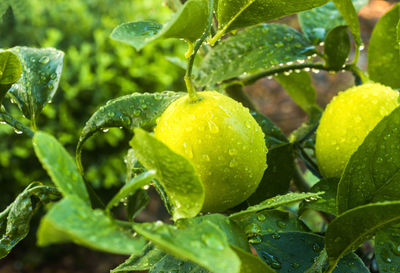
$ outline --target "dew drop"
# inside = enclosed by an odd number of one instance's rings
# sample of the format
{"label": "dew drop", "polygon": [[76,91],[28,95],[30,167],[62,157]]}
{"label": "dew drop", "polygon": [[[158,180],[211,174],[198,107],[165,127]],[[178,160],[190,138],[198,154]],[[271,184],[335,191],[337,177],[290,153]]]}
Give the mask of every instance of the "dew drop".
{"label": "dew drop", "polygon": [[47,64],[49,61],[50,60],[48,56],[43,56],[39,59],[39,63],[43,64]]}

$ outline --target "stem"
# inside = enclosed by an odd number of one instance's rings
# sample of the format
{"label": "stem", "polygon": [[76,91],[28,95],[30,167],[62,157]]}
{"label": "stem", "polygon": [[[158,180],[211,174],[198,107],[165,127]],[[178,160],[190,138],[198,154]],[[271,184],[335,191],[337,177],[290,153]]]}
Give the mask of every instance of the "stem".
{"label": "stem", "polygon": [[127,227],[132,229],[133,227],[133,223],[131,222],[126,221],[122,220],[114,219],[112,220],[116,222],[115,223],[123,227]]}
{"label": "stem", "polygon": [[367,74],[357,66],[354,64],[349,64],[351,65],[347,65],[347,70],[352,72],[360,78],[362,83],[365,83],[370,81],[370,80]]}
{"label": "stem", "polygon": [[0,109],[0,121],[3,121],[16,130],[24,133],[30,137],[34,137],[34,133],[31,129],[24,125],[2,109],[1,111]]}
{"label": "stem", "polygon": [[189,96],[190,101],[194,102],[200,99],[198,94],[193,86],[192,79],[192,72],[195,58],[198,51],[201,46],[210,33],[213,22],[212,20],[213,18],[213,10],[214,0],[209,0],[209,12],[207,29],[204,32],[199,40],[195,43],[193,51],[189,58],[186,73],[184,78]]}
{"label": "stem", "polygon": [[243,90],[243,83],[239,81],[234,81],[236,82],[232,82],[227,86],[225,87],[225,91],[229,96],[237,101],[241,102],[243,105],[253,111],[257,111],[256,107],[245,93]]}

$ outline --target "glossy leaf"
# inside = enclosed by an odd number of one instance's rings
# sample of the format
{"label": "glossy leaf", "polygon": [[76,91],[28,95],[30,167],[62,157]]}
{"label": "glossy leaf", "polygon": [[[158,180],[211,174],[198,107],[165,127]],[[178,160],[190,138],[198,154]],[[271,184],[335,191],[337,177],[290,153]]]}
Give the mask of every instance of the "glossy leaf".
{"label": "glossy leaf", "polygon": [[156,120],[172,102],[183,95],[183,93],[167,92],[157,93],[135,93],[108,101],[106,105],[100,107],[100,109],[96,111],[86,123],[81,133],[77,147],[77,157],[79,158],[85,141],[97,132],[113,127],[121,127],[130,130],[137,127],[141,127],[147,129],[152,129],[156,124]]}
{"label": "glossy leaf", "polygon": [[352,0],[332,0],[334,3],[336,7],[340,12],[343,18],[347,24],[349,28],[354,40],[358,51],[358,47],[362,44],[359,21],[357,16],[357,12],[353,4]]}
{"label": "glossy leaf", "polygon": [[10,50],[17,55],[22,65],[22,77],[13,85],[9,91],[12,95],[23,113],[28,119],[35,120],[46,104],[51,101],[58,87],[59,82],[63,65],[64,52],[51,48],[44,48],[40,49],[25,47],[15,47]]}
{"label": "glossy leaf", "polygon": [[199,85],[206,86],[210,86],[221,81],[239,76],[245,73],[254,72],[261,69],[270,69],[277,65],[304,59],[313,54],[314,48],[304,36],[296,30],[285,25],[277,24],[264,24],[246,29],[227,39],[222,41],[210,51],[200,64],[196,80]]}
{"label": "glossy leaf", "polygon": [[145,246],[145,240],[140,237],[134,237],[130,231],[123,229],[106,216],[102,210],[92,210],[88,205],[78,198],[72,196],[65,198],[53,206],[42,220],[37,234],[38,240],[38,245],[42,246],[57,243],[70,241],[94,249],[111,253],[128,255],[141,253]]}
{"label": "glossy leaf", "polygon": [[400,4],[397,4],[379,20],[374,29],[369,43],[368,56],[368,71],[371,79],[389,86],[393,88],[400,88],[400,79],[396,72],[400,66],[400,49],[397,37],[398,37],[398,31],[396,27],[400,19]]}
{"label": "glossy leaf", "polygon": [[317,199],[325,192],[319,192],[317,193],[289,193],[285,195],[278,196],[265,200],[262,202],[256,205],[248,207],[247,209],[230,215],[230,218],[235,220],[238,216],[242,216],[243,215],[257,212],[265,209],[274,208],[285,205],[300,201],[309,198]]}
{"label": "glossy leaf", "polygon": [[[258,244],[254,244],[254,247],[260,257],[273,268],[280,272],[305,273],[314,263],[314,261],[318,256],[324,245],[324,241],[323,237],[312,233],[294,232],[287,232],[283,233],[279,233],[266,235],[262,236],[262,242]],[[357,255],[350,253],[340,260],[339,264],[333,271],[333,273],[369,273],[369,270],[365,266],[362,261]]]}
{"label": "glossy leaf", "polygon": [[342,213],[347,210],[362,205],[374,202],[400,199],[400,189],[398,185],[398,181],[400,177],[400,167],[396,159],[400,157],[400,108],[397,108],[390,114],[382,119],[378,124],[368,135],[355,153],[351,157],[347,164],[339,184],[338,189],[337,200],[338,212]]}
{"label": "glossy leaf", "polygon": [[152,169],[156,171],[155,177],[160,182],[167,194],[172,205],[174,219],[193,217],[199,213],[202,207],[204,200],[204,187],[192,164],[187,159],[182,156],[177,154],[169,149],[166,145],[159,141],[152,135],[139,128],[134,130],[135,136],[130,143],[141,163],[148,170]]}
{"label": "glossy leaf", "polygon": [[311,109],[316,103],[316,92],[312,84],[310,74],[304,71],[299,72],[301,73],[293,73],[293,72],[289,75],[282,74],[282,73],[275,77],[275,78],[282,86],[288,93],[298,106],[302,108],[306,113],[310,114]]}
{"label": "glossy leaf", "polygon": [[312,192],[317,192],[324,191],[325,193],[321,198],[317,200],[313,200],[303,201],[300,206],[299,215],[306,209],[312,209],[324,212],[333,215],[337,215],[336,206],[336,199],[338,183],[339,182],[337,178],[329,178],[327,179],[322,179],[309,190]]}
{"label": "glossy leaf", "polygon": [[115,40],[129,44],[139,50],[145,46],[146,44],[159,38],[181,38],[193,42],[200,38],[206,28],[209,11],[208,10],[208,0],[188,0],[179,10],[168,23],[164,26],[156,22],[148,21],[133,22],[121,24],[115,28],[111,34],[111,38]]}
{"label": "glossy leaf", "polygon": [[294,170],[294,156],[293,145],[289,143],[285,144],[282,144],[269,149],[267,157],[267,163],[268,167],[265,171],[260,183],[257,189],[250,197],[247,201],[251,204],[257,204],[267,198],[286,193],[288,191],[290,182],[293,176]]}
{"label": "glossy leaf", "polygon": [[283,143],[288,143],[288,141],[285,136],[282,132],[269,118],[262,114],[257,112],[250,112],[253,117],[257,122],[265,135],[265,141],[268,149],[281,145]]}
{"label": "glossy leaf", "polygon": [[[320,42],[324,41],[327,34],[331,30],[337,26],[342,25],[346,25],[346,21],[345,21],[333,2],[330,2],[323,6],[299,13],[299,17],[300,25],[307,38],[315,44],[319,44]],[[352,0],[353,3],[357,11],[367,4],[369,0]]]}
{"label": "glossy leaf", "polygon": [[282,17],[286,15],[292,14],[320,6],[328,2],[327,0],[309,0],[305,1],[291,0],[282,1],[270,0],[218,0],[217,17],[219,25],[218,26],[219,30],[224,32],[257,24]]}
{"label": "glossy leaf", "polygon": [[61,197],[60,193],[53,187],[44,186],[39,183],[32,183],[23,191],[7,209],[0,213],[0,259],[8,255],[12,248],[16,246],[18,242],[25,238],[29,231],[31,218],[38,210],[42,206],[50,202],[55,201]]}
{"label": "glossy leaf", "polygon": [[208,221],[204,221],[194,225],[185,225],[183,229],[161,223],[156,223],[134,224],[134,229],[139,233],[151,241],[160,248],[168,253],[185,260],[189,260],[198,264],[215,273],[223,273],[227,272],[238,273],[240,269],[240,261],[234,251],[230,249],[228,242],[224,233],[214,224]]}
{"label": "glossy leaf", "polygon": [[64,196],[75,196],[79,198],[87,204],[91,204],[88,193],[86,189],[84,181],[82,177],[79,173],[74,161],[62,145],[52,136],[43,132],[36,132],[33,138],[33,146],[36,154],[43,166],[47,171],[53,182]]}
{"label": "glossy leaf", "polygon": [[21,63],[16,55],[10,51],[0,51],[0,105],[6,93],[9,89],[13,83],[17,82],[20,77],[21,77],[22,69]]}
{"label": "glossy leaf", "polygon": [[133,195],[127,197],[127,200],[126,211],[128,219],[133,220],[148,204],[150,200],[150,198],[146,190],[142,189],[137,190]]}
{"label": "glossy leaf", "polygon": [[241,261],[240,273],[252,273],[256,272],[271,273],[277,272],[270,267],[258,257],[235,246],[232,246],[232,248],[238,256]]}
{"label": "glossy leaf", "polygon": [[340,258],[347,253],[357,248],[361,244],[372,237],[379,229],[384,228],[400,221],[400,214],[398,213],[400,209],[400,201],[394,201],[390,202],[374,203],[362,206],[349,210],[335,218],[329,225],[326,234],[325,243],[331,267],[334,267]]}
{"label": "glossy leaf", "polygon": [[171,255],[165,255],[156,265],[149,270],[149,273],[169,272],[186,273],[212,273],[203,267],[190,261],[180,259],[175,257]]}
{"label": "glossy leaf", "polygon": [[348,56],[350,52],[351,45],[349,36],[347,32],[347,26],[339,26],[332,29],[328,34],[325,40],[324,52],[327,57],[327,66],[333,69],[338,70],[344,65]]}
{"label": "glossy leaf", "polygon": [[381,272],[386,272],[390,271],[395,272],[400,270],[400,228],[398,224],[394,226],[389,226],[380,230],[376,233],[375,240],[375,253],[376,261]]}

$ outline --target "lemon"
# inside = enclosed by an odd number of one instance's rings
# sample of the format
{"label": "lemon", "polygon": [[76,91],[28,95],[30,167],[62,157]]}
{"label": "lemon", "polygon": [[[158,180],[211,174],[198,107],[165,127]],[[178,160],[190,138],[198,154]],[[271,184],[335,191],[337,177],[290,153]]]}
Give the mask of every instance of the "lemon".
{"label": "lemon", "polygon": [[248,110],[239,103],[228,97],[214,91],[199,92],[200,100],[194,102],[190,101],[188,95],[182,97],[171,104],[159,118],[155,130],[155,137],[164,143],[173,151],[185,157],[192,163],[200,177],[205,189],[205,199],[202,210],[204,212],[219,212],[235,206],[246,200],[256,189],[267,166],[266,162],[267,148],[265,144],[263,132]]}
{"label": "lemon", "polygon": [[339,92],[327,106],[321,118],[319,126],[316,133],[316,144],[315,148],[317,161],[321,174],[325,177],[340,177],[344,169],[352,154],[356,151],[370,131],[387,115],[391,113],[399,104],[398,99],[398,93],[389,87],[376,83],[368,83],[359,86],[353,87],[343,92]]}

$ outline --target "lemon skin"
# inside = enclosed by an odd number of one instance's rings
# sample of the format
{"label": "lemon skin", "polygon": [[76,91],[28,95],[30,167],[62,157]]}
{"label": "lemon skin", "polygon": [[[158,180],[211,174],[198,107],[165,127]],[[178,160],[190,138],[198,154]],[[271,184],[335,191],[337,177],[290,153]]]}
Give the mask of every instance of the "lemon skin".
{"label": "lemon skin", "polygon": [[267,148],[265,144],[264,135],[260,127],[246,108],[234,100],[215,91],[206,91],[198,93],[201,100],[192,102],[187,95],[173,102],[165,111],[158,120],[154,133],[156,138],[163,142],[173,151],[187,158],[193,165],[205,188],[205,200],[202,208],[202,212],[220,212],[239,204],[247,199],[256,189],[267,166],[266,162]]}
{"label": "lemon skin", "polygon": [[319,126],[316,133],[316,144],[315,148],[317,161],[321,174],[325,177],[340,177],[344,169],[352,154],[356,151],[370,131],[387,115],[391,113],[399,104],[398,99],[399,93],[386,86],[376,83],[367,83],[362,85],[351,88],[343,92],[339,92],[327,106],[321,118]]}

